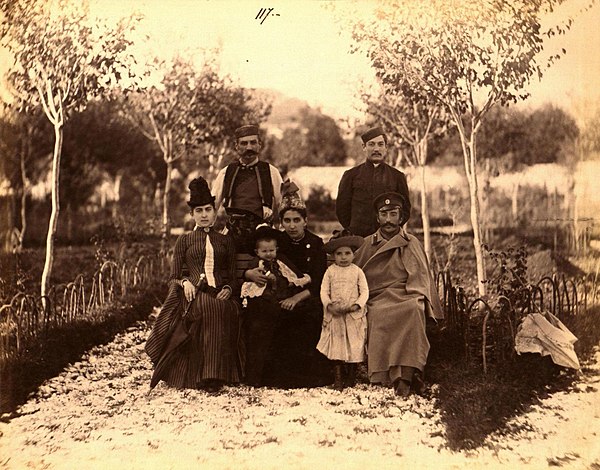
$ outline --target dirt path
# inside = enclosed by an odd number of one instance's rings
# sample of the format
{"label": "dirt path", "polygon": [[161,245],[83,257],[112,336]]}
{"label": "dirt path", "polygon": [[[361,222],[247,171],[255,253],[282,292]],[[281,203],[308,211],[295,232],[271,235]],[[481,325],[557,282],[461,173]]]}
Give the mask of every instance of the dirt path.
{"label": "dirt path", "polygon": [[[111,344],[93,349],[85,358],[42,386],[38,395],[21,408],[22,415],[7,423],[0,423],[0,467],[11,469],[33,468],[98,469],[117,468],[138,469],[233,468],[238,469],[293,468],[319,469],[411,468],[511,468],[544,469],[550,466],[600,470],[600,379],[598,374],[585,374],[573,391],[554,395],[528,413],[512,421],[506,434],[490,436],[485,446],[476,451],[457,453],[445,448],[444,428],[433,402],[416,396],[404,401],[396,399],[391,390],[363,385],[340,393],[326,388],[289,390],[254,389],[242,386],[227,388],[225,393],[214,397],[200,391],[178,391],[161,384],[148,396],[150,364],[142,349],[147,330],[142,325],[118,336]],[[594,370],[599,371],[600,352],[596,351]]]}

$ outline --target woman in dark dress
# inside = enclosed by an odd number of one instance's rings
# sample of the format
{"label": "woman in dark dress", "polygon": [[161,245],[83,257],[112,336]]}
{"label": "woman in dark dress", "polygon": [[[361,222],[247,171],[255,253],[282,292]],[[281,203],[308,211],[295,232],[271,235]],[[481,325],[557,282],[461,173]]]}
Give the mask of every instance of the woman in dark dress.
{"label": "woman in dark dress", "polygon": [[[169,292],[144,348],[158,371],[159,360],[161,369],[160,378],[170,385],[179,388],[204,388],[211,392],[217,392],[223,384],[239,382],[243,376],[243,346],[241,342],[239,305],[231,297],[236,288],[234,244],[230,237],[217,232],[212,228],[216,215],[214,199],[204,178],[197,178],[190,183],[189,188],[191,192],[188,204],[196,224],[193,231],[180,236],[175,245],[172,268],[169,278]],[[171,351],[167,351],[174,342],[173,331],[187,339]]]}
{"label": "woman in dark dress", "polygon": [[[268,350],[268,357],[261,384],[282,387],[305,387],[325,385],[331,382],[331,363],[315,349],[320,337],[323,310],[320,300],[320,285],[327,266],[327,261],[322,239],[306,229],[307,225],[306,207],[297,194],[297,187],[295,192],[284,194],[279,215],[284,231],[280,234],[277,253],[286,257],[300,272],[309,274],[311,281],[307,288],[278,303],[280,311],[271,317],[277,319],[277,325],[270,344],[265,346]],[[257,269],[252,269],[245,272],[246,279],[259,283],[267,282],[264,274]]]}

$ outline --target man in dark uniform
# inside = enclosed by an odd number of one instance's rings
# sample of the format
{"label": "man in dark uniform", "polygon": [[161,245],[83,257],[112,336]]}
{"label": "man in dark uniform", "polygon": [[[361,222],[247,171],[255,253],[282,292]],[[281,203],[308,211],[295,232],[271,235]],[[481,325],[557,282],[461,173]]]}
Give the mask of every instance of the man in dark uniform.
{"label": "man in dark uniform", "polygon": [[212,186],[212,192],[215,196],[215,202],[217,210],[223,205],[228,215],[227,229],[233,236],[238,247],[243,250],[247,249],[253,251],[253,246],[245,246],[244,242],[250,240],[249,236],[258,224],[271,221],[281,201],[281,190],[282,178],[278,170],[273,165],[258,159],[262,146],[259,134],[259,128],[255,125],[245,125],[235,130],[236,143],[235,148],[238,155],[238,160],[228,165],[219,172]]}
{"label": "man in dark uniform", "polygon": [[365,162],[345,172],[340,181],[336,203],[336,214],[341,225],[355,234],[365,237],[375,232],[379,227],[373,205],[373,200],[382,193],[391,191],[399,193],[404,197],[407,202],[403,208],[403,219],[406,223],[410,216],[410,202],[406,176],[401,172],[384,161],[387,151],[387,138],[383,131],[380,127],[375,127],[362,134],[363,148],[366,158]]}

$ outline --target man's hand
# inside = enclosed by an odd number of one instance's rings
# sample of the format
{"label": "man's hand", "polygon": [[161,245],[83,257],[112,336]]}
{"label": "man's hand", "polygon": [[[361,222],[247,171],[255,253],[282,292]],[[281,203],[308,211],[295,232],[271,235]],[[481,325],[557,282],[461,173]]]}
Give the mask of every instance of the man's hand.
{"label": "man's hand", "polygon": [[250,269],[244,272],[244,277],[248,280],[254,282],[261,287],[265,285],[269,279],[267,275],[263,271],[263,270],[257,267],[258,268]]}
{"label": "man's hand", "polygon": [[265,221],[269,221],[272,219],[273,215],[273,211],[271,208],[264,206],[262,207],[263,211],[263,218]]}

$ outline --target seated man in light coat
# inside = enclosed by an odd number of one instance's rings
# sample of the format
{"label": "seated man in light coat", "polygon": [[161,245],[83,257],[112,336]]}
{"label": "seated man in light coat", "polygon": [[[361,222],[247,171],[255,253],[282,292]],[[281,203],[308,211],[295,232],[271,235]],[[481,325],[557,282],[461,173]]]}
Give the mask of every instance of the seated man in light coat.
{"label": "seated man in light coat", "polygon": [[387,192],[376,197],[374,202],[379,228],[373,235],[367,237],[355,255],[355,264],[363,269],[368,283],[370,295],[367,305],[368,329],[367,347],[369,379],[371,383],[393,384],[396,394],[405,397],[410,394],[415,372],[424,370],[430,346],[426,333],[426,318],[443,318],[441,305],[424,250],[417,238],[401,229],[404,223],[403,208],[406,202],[401,193]]}

